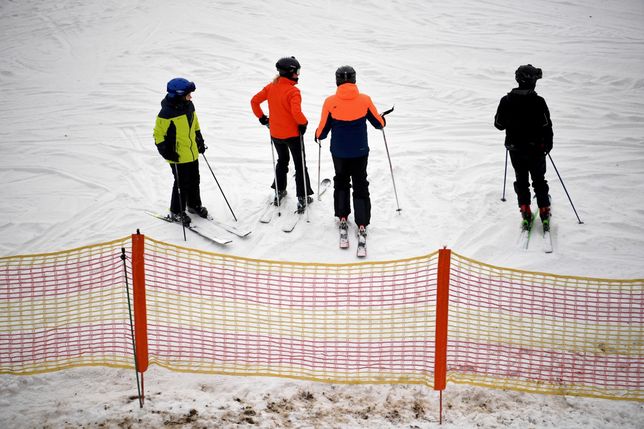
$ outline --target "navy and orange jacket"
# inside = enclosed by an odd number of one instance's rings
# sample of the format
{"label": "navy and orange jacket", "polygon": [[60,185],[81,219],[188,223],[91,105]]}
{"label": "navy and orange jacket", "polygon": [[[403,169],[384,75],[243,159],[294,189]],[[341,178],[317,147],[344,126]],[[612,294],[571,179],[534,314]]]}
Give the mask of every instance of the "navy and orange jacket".
{"label": "navy and orange jacket", "polygon": [[270,131],[271,137],[279,139],[285,139],[299,136],[298,125],[303,125],[309,123],[301,110],[301,95],[299,89],[295,86],[296,82],[284,77],[280,77],[266,86],[251,99],[251,105],[253,112],[259,119],[265,114],[259,105],[268,99],[268,103],[270,118]]}
{"label": "navy and orange jacket", "polygon": [[385,126],[385,122],[376,109],[371,99],[368,95],[360,93],[355,83],[344,83],[337,88],[336,93],[325,100],[319,125],[316,131],[316,138],[321,140],[326,138],[329,132],[332,131],[330,151],[334,157],[343,158],[354,158],[366,156],[369,152],[366,121],[368,120],[376,129],[381,129]]}

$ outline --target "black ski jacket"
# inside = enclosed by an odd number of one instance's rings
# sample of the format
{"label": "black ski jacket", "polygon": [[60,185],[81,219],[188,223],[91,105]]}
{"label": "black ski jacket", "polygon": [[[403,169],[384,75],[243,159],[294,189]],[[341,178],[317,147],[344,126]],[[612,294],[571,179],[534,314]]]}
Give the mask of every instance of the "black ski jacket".
{"label": "black ski jacket", "polygon": [[506,131],[505,146],[509,151],[549,153],[552,148],[553,142],[553,133],[549,110],[544,99],[533,90],[515,88],[501,99],[497,111],[494,124],[497,129]]}

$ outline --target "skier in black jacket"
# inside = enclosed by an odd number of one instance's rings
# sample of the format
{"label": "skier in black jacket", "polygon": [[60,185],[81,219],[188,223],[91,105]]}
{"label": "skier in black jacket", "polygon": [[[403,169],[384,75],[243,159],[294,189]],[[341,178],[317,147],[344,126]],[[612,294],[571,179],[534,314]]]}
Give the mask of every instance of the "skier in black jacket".
{"label": "skier in black jacket", "polygon": [[531,200],[529,179],[532,178],[532,185],[537,201],[540,217],[545,226],[549,226],[550,214],[550,207],[549,188],[544,176],[546,171],[546,156],[553,147],[553,133],[549,110],[544,99],[535,92],[536,81],[542,77],[542,70],[527,64],[519,67],[514,74],[519,85],[501,99],[497,111],[494,124],[497,129],[506,131],[505,146],[509,152],[516,179],[514,187],[518,199],[518,203],[524,222],[531,222],[532,216],[530,206]]}

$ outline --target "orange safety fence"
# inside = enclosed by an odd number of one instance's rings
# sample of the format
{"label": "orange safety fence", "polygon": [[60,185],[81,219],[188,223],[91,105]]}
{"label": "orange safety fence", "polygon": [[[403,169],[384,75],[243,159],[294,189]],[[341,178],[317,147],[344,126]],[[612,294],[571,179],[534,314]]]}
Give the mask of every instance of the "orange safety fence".
{"label": "orange safety fence", "polygon": [[[420,383],[442,390],[448,381],[508,389],[644,401],[644,279],[615,280],[562,276],[495,267],[469,259],[445,249],[424,256],[399,260],[344,264],[298,263],[251,259],[186,248],[136,235],[112,242],[59,253],[0,258],[0,373],[27,374],[84,365],[134,366],[131,328],[135,333],[137,364],[142,374],[150,363],[178,371],[241,375],[277,376],[337,383]],[[134,327],[130,327],[126,282],[133,288]],[[128,255],[126,280],[120,249]]]}

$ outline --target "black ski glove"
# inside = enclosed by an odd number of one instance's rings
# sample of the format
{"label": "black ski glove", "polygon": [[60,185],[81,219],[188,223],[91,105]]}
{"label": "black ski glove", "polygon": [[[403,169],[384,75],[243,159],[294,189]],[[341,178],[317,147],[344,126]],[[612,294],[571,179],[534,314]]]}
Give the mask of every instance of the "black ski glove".
{"label": "black ski glove", "polygon": [[259,121],[261,124],[266,126],[269,127],[269,118],[265,115],[261,115],[263,116],[259,118]]}
{"label": "black ski glove", "polygon": [[306,124],[299,124],[298,126],[298,130],[301,136],[302,134],[302,137],[305,133],[307,128],[308,123],[304,123]]}
{"label": "black ski glove", "polygon": [[175,149],[176,145],[176,127],[172,121],[166,133],[165,140],[157,145],[157,149],[163,158],[169,161],[178,162],[179,156]]}
{"label": "black ski glove", "polygon": [[553,147],[553,142],[551,141],[549,142],[545,142],[544,145],[544,152],[547,156],[549,154]]}
{"label": "black ski glove", "polygon": [[196,140],[198,151],[198,152],[202,154],[206,151],[207,147],[205,144],[203,137],[199,129],[196,132]]}

